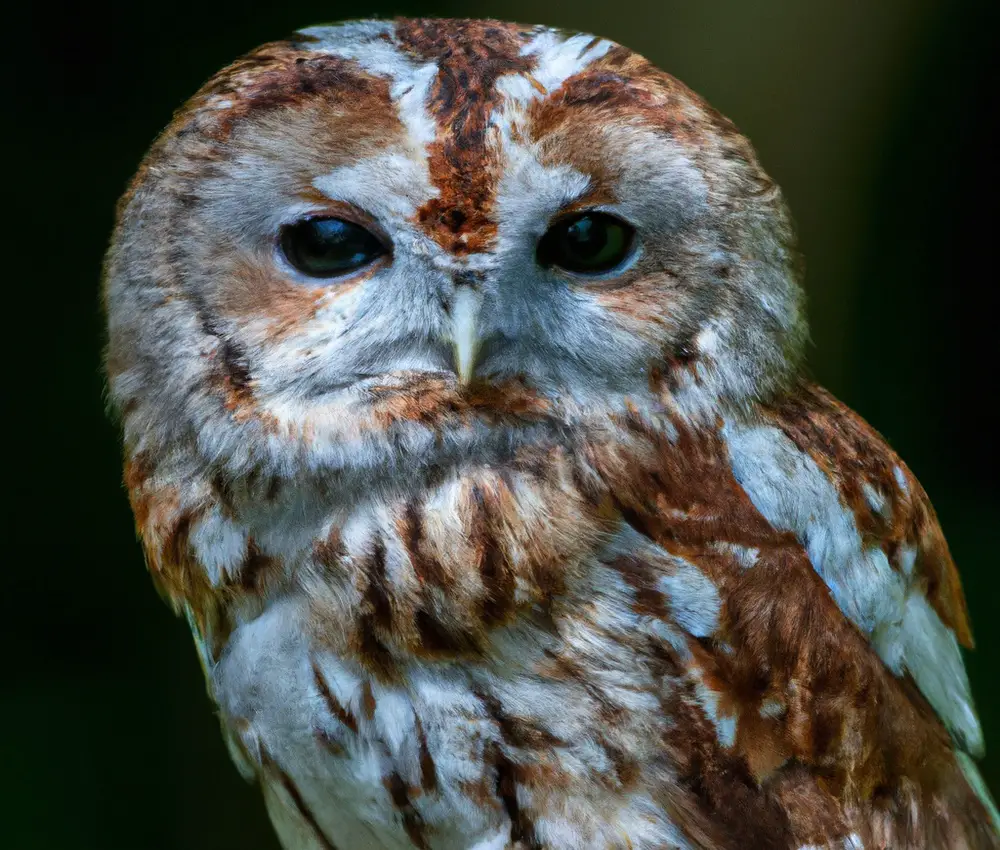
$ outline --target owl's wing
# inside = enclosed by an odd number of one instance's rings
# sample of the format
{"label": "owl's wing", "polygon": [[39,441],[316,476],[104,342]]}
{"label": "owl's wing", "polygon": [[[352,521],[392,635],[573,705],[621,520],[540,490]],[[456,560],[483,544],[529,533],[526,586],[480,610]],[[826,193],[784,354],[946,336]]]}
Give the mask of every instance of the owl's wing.
{"label": "owl's wing", "polygon": [[756,428],[730,428],[728,440],[735,476],[760,512],[776,527],[794,533],[843,613],[867,636],[876,652],[894,674],[911,677],[961,747],[978,758],[983,753],[983,740],[958,645],[972,648],[972,636],[959,577],[932,505],[918,481],[880,435],[859,416],[819,387],[805,385],[767,413],[768,423]]}
{"label": "owl's wing", "polygon": [[[632,420],[616,445],[604,444],[593,450],[591,464],[610,487],[622,517],[652,546],[641,559],[668,575],[656,585],[666,598],[665,628],[684,633],[669,640],[676,662],[687,667],[691,690],[671,711],[680,719],[670,749],[693,798],[680,809],[703,811],[716,828],[731,818],[734,834],[749,808],[774,815],[774,829],[787,829],[799,843],[827,847],[1000,847],[1000,822],[970,755],[982,754],[983,742],[958,646],[972,642],[958,577],[931,505],[915,478],[873,429],[821,389],[807,386],[749,420],[725,420],[716,431],[681,425],[665,434]],[[686,563],[711,581],[718,602],[697,583],[669,576]]]}

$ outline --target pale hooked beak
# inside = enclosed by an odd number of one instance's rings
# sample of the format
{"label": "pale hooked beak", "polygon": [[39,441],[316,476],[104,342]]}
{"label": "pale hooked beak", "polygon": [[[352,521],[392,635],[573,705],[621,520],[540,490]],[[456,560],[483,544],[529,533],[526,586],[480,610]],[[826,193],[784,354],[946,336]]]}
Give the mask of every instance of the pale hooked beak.
{"label": "pale hooked beak", "polygon": [[481,294],[473,288],[463,287],[456,290],[451,312],[452,326],[452,338],[455,366],[460,383],[468,384],[473,377],[480,343],[477,326],[481,303]]}

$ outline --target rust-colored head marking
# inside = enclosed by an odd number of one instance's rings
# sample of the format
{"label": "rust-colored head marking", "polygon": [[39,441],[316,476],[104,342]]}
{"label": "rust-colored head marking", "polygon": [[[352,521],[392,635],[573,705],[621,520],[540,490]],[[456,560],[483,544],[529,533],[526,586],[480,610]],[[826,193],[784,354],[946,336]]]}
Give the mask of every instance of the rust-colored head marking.
{"label": "rust-colored head marking", "polygon": [[432,182],[440,194],[419,209],[418,218],[425,230],[444,248],[458,255],[481,251],[496,234],[496,222],[490,215],[498,174],[495,149],[491,155],[489,138],[490,118],[501,97],[495,84],[503,75],[515,73],[529,74],[536,62],[533,56],[521,54],[531,31],[514,25],[491,21],[400,20],[395,31],[401,47],[422,59],[437,62],[439,69],[428,106],[438,126],[437,138],[429,149],[429,166]]}
{"label": "rust-colored head marking", "polygon": [[311,53],[303,49],[304,42],[280,41],[262,45],[212,77],[178,116],[180,125],[196,128],[215,138],[226,139],[239,121],[249,116],[258,118],[270,111],[288,107],[304,108],[314,101],[321,100],[328,109],[351,110],[355,117],[393,114],[388,79],[364,72],[353,59],[322,53]]}

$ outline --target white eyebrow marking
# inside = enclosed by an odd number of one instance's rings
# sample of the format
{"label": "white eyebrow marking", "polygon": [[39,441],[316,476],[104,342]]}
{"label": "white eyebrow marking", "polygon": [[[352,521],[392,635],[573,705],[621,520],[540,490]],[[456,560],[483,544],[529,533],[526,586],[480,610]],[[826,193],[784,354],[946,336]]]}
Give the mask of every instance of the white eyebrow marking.
{"label": "white eyebrow marking", "polygon": [[407,219],[415,215],[417,209],[438,193],[438,189],[431,184],[426,160],[409,156],[397,146],[377,154],[346,165],[338,166],[328,173],[312,179],[313,186],[331,199],[351,203],[379,218],[385,226],[392,219]]}
{"label": "white eyebrow marking", "polygon": [[[537,57],[537,64],[531,75],[550,93],[556,90],[569,78],[581,72],[594,61],[602,57],[614,46],[614,42],[604,39],[595,40],[593,36],[586,34],[578,34],[562,41],[560,34],[547,29],[540,33],[522,49],[522,55],[533,55]],[[536,98],[542,96],[540,92],[535,91]]]}

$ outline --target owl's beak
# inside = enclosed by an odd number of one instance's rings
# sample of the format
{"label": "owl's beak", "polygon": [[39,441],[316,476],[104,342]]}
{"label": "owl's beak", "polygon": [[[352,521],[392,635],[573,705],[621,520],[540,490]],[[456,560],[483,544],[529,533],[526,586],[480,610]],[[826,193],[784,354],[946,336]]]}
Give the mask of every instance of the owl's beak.
{"label": "owl's beak", "polygon": [[455,367],[460,383],[468,384],[474,375],[479,346],[479,338],[477,330],[477,322],[481,304],[481,294],[474,289],[462,287],[456,290],[451,312],[452,326],[452,338]]}

